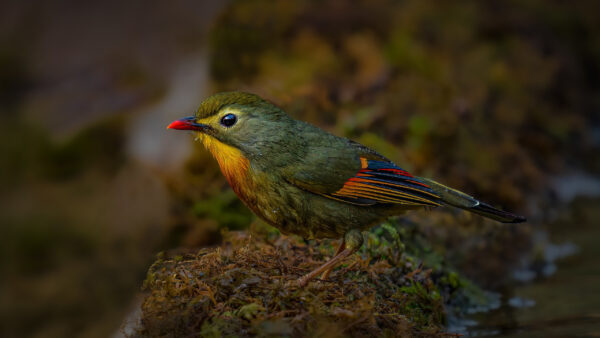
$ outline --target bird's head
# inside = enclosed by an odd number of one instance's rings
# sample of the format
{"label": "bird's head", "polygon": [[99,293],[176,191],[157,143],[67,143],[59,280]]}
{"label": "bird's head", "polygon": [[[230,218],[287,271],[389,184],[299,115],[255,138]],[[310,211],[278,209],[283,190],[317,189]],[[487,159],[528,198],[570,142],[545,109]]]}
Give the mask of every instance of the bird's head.
{"label": "bird's head", "polygon": [[209,97],[202,102],[194,115],[174,121],[166,128],[181,130],[190,130],[196,132],[199,140],[209,149],[219,162],[222,168],[232,162],[239,162],[240,156],[246,160],[265,155],[273,150],[273,146],[279,143],[286,135],[290,125],[293,121],[286,113],[276,106],[254,94],[239,92],[222,92]]}
{"label": "bird's head", "polygon": [[183,118],[175,121],[169,125],[167,129],[188,130],[195,131],[200,139],[205,145],[209,142],[217,141],[245,152],[252,152],[256,144],[264,142],[275,134],[281,134],[286,124],[291,120],[288,115],[276,106],[254,94],[239,92],[222,92],[209,97],[202,102],[193,116]]}

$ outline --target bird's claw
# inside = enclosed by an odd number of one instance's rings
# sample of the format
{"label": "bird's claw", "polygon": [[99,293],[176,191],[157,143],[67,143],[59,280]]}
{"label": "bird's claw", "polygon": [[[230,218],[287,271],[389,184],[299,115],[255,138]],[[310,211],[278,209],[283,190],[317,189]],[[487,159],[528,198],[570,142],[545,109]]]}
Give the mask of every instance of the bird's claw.
{"label": "bird's claw", "polygon": [[309,280],[309,279],[304,278],[304,276],[295,280],[291,280],[287,282],[285,286],[288,288],[303,288],[308,284]]}

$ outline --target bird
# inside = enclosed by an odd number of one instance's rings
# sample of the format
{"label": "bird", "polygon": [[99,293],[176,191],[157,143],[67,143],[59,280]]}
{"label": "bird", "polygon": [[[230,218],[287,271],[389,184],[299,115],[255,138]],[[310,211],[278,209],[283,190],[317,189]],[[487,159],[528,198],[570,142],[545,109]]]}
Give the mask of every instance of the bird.
{"label": "bird", "polygon": [[431,207],[451,207],[463,209],[503,223],[518,223],[526,221],[525,217],[500,210],[469,195],[428,178],[418,177],[408,172],[377,152],[352,140],[334,135],[309,123],[294,119],[278,106],[254,94],[242,92],[221,92],[208,97],[200,104],[194,115],[177,120],[168,125],[168,129],[193,131],[197,138],[214,157],[232,189],[248,208],[267,223],[279,229],[281,233],[298,235],[306,239],[341,238],[341,243],[332,258],[319,267],[297,279],[296,284],[302,288],[319,275],[325,280],[334,267],[361,247],[363,243],[362,232],[394,216],[400,215],[409,210]]}

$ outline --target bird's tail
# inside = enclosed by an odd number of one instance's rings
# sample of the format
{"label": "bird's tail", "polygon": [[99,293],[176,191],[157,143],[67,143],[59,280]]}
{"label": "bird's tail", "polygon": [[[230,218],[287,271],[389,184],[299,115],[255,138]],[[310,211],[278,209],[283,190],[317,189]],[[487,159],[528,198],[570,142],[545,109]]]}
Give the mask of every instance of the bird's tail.
{"label": "bird's tail", "polygon": [[430,179],[419,177],[420,180],[429,185],[434,192],[439,195],[446,204],[472,212],[497,221],[505,223],[518,223],[525,222],[527,218],[500,210],[480,201],[469,195],[441,184]]}

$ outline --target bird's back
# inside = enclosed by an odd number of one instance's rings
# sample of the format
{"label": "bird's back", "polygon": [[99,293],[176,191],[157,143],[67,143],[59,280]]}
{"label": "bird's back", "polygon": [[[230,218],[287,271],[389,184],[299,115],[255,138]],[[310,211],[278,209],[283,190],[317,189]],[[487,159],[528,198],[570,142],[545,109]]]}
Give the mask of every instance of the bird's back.
{"label": "bird's back", "polygon": [[257,201],[248,204],[256,213],[285,232],[298,234],[307,237],[339,237],[351,229],[364,229],[382,221],[389,216],[400,214],[407,210],[416,209],[426,206],[452,206],[462,208],[504,222],[521,221],[517,216],[501,211],[479,201],[468,195],[442,185],[434,181],[414,176],[375,151],[351,140],[333,135],[310,124],[294,120],[286,134],[293,140],[285,141],[286,147],[278,147],[277,153],[269,155],[269,167],[261,166],[264,170],[258,170],[254,173]]}
{"label": "bird's back", "polygon": [[343,189],[348,181],[360,172],[365,161],[369,161],[386,164],[391,168],[396,168],[392,162],[376,152],[351,140],[333,135],[312,125],[296,120],[289,135],[293,140],[286,142],[284,147],[279,147],[276,153],[263,152],[262,156],[251,161],[251,174],[247,177],[251,181],[248,191],[239,196],[247,206],[267,222],[279,228],[285,233],[294,233],[308,238],[339,237],[351,229],[364,229],[384,220],[391,215],[398,214],[405,210],[421,207],[421,203],[395,203],[371,200],[367,203],[365,198],[357,198],[355,202],[333,194]]}

